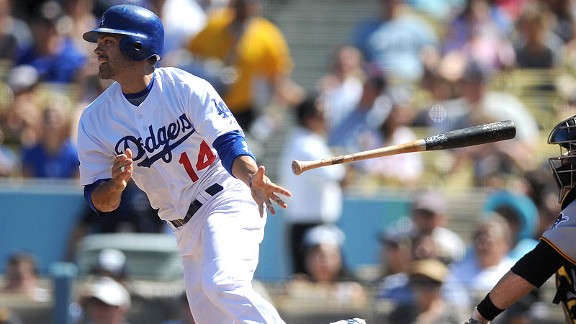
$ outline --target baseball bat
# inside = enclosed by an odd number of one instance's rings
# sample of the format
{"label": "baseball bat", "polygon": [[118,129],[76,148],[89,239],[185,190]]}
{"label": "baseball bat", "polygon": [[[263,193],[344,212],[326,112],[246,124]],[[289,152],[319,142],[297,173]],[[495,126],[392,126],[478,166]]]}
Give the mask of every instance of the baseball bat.
{"label": "baseball bat", "polygon": [[292,170],[295,176],[309,170],[321,167],[380,157],[405,153],[451,149],[500,141],[514,138],[516,134],[515,124],[509,120],[485,124],[454,130],[420,139],[408,142],[360,152],[323,159],[308,161],[302,161],[296,160],[292,161]]}

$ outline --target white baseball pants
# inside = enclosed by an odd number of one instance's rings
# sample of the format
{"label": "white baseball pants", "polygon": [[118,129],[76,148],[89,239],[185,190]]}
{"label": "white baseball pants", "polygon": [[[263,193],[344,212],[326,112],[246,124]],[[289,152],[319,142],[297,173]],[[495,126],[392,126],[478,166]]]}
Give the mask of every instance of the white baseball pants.
{"label": "white baseball pants", "polygon": [[175,231],[183,260],[184,277],[188,299],[193,316],[197,324],[236,323],[284,323],[274,306],[253,290],[251,282],[258,263],[259,253],[259,245],[263,239],[266,216],[261,218],[256,204],[253,200],[247,187],[243,184],[223,190],[223,192],[204,204],[187,224]]}

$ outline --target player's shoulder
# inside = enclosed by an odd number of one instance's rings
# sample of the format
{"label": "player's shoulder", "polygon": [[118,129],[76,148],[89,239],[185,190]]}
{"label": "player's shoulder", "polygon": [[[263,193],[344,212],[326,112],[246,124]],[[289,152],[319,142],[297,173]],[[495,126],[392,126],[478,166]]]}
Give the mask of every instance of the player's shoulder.
{"label": "player's shoulder", "polygon": [[155,75],[158,80],[163,83],[169,82],[174,83],[187,84],[196,88],[206,85],[207,81],[189,72],[179,68],[175,67],[160,67],[155,70]]}
{"label": "player's shoulder", "polygon": [[114,101],[114,97],[117,93],[121,93],[121,86],[116,82],[114,82],[109,86],[97,97],[90,103],[86,107],[82,112],[82,116],[91,114],[95,111],[100,107],[110,104],[110,102]]}

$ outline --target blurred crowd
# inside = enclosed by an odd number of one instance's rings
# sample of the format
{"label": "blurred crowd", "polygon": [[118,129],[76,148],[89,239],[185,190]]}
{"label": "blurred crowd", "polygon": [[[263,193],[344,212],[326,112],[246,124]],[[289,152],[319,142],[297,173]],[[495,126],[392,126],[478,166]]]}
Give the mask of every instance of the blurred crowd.
{"label": "blurred crowd", "polygon": [[[75,136],[78,118],[85,106],[106,89],[110,82],[99,79],[93,45],[84,41],[81,34],[97,25],[102,11],[119,2],[142,5],[156,12],[164,22],[166,38],[160,66],[177,66],[209,80],[224,99],[258,153],[267,155],[258,149],[270,149],[270,138],[279,137],[277,175],[280,183],[293,192],[285,217],[291,279],[275,301],[282,307],[300,307],[290,302],[292,296],[311,301],[325,299],[350,307],[351,313],[375,303],[380,323],[462,323],[472,307],[518,258],[533,247],[540,234],[553,223],[558,211],[556,189],[546,161],[545,139],[550,125],[576,113],[576,0],[373,0],[378,10],[369,17],[357,17],[352,29],[325,59],[325,69],[310,89],[298,84],[293,75],[299,64],[282,29],[264,15],[267,0],[32,0],[24,1],[0,0],[0,178],[77,178],[78,162]],[[341,250],[346,235],[338,228],[344,193],[383,187],[410,190],[412,201],[410,213],[382,231],[378,238],[382,246],[382,262],[378,280],[369,284],[379,289],[373,295],[347,267]],[[444,151],[429,158],[417,152],[307,171],[305,176],[293,176],[290,165],[291,160],[313,160],[407,142],[442,132],[502,120],[513,120],[518,132],[513,140]],[[135,185],[125,206],[104,224],[87,210],[72,234],[68,257],[73,260],[76,240],[93,232],[162,232],[162,225]],[[469,238],[448,229],[448,198],[427,187],[453,182],[486,191],[488,195]],[[100,310],[106,303],[117,307],[121,321],[131,304],[122,287],[101,279],[82,304]],[[539,295],[535,294],[507,312],[506,322],[528,323],[545,317],[538,310]],[[8,280],[29,261],[8,260]],[[99,288],[122,291],[118,300],[102,300]]]}
{"label": "blurred crowd", "polygon": [[[96,58],[90,43],[83,41],[81,34],[97,24],[101,13],[111,5],[124,2],[145,6],[156,12],[165,23],[166,39],[161,66],[177,66],[209,80],[218,90],[261,157],[266,155],[261,148],[282,129],[290,131],[299,128],[296,106],[314,96],[321,107],[322,128],[313,130],[332,154],[342,154],[396,144],[454,129],[508,119],[515,122],[518,134],[513,141],[439,153],[436,160],[414,153],[350,164],[341,180],[343,186],[358,184],[413,188],[464,174],[466,186],[497,187],[509,179],[519,177],[542,166],[541,137],[553,121],[573,113],[576,84],[575,51],[573,15],[576,7],[571,0],[457,0],[453,1],[377,0],[374,17],[358,17],[349,34],[331,49],[323,71],[312,86],[304,87],[293,79],[298,63],[282,30],[263,14],[267,2],[262,0],[204,1],[196,0],[75,0],[19,1],[1,0],[0,9],[2,51],[0,55],[0,172],[1,177],[77,178],[76,121],[83,108],[109,85],[108,81],[98,79]],[[283,165],[273,165],[271,170],[282,169]]]}

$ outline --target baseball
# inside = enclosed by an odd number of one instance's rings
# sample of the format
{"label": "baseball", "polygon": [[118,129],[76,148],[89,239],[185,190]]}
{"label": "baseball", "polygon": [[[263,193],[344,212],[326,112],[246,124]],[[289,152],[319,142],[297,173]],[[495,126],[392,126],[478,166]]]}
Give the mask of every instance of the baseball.
{"label": "baseball", "polygon": [[442,105],[436,104],[430,108],[429,114],[430,118],[433,122],[438,123],[443,122],[447,116],[447,114],[446,110]]}

